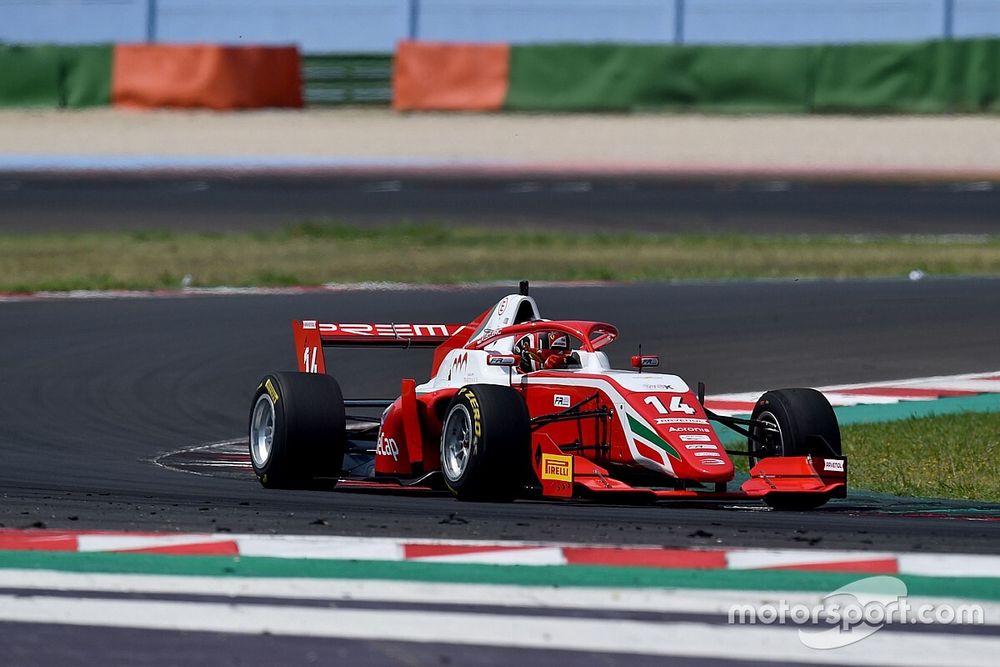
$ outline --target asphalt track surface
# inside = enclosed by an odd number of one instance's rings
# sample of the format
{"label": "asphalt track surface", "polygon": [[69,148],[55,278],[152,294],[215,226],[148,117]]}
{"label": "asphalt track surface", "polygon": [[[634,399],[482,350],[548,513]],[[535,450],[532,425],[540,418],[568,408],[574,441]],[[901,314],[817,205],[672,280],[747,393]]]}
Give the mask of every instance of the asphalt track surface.
{"label": "asphalt track surface", "polygon": [[[285,296],[193,297],[104,300],[46,300],[0,303],[0,366],[3,370],[3,417],[0,421],[0,523],[5,527],[263,532],[573,541],[618,544],[800,546],[997,553],[1000,548],[1000,522],[885,516],[851,497],[808,515],[749,509],[662,505],[642,507],[526,501],[502,506],[460,502],[445,496],[361,492],[265,490],[250,476],[238,479],[189,475],[153,465],[156,456],[190,446],[241,437],[245,430],[250,396],[262,373],[294,367],[289,320],[304,317],[346,321],[467,321],[509,290],[484,288],[434,291],[348,292]],[[639,343],[692,383],[702,378],[713,392],[879,380],[1000,369],[1000,281],[985,278],[916,281],[660,284],[532,289],[546,317],[589,317],[619,324],[624,336],[612,347],[612,361],[621,366]],[[327,362],[351,396],[390,395],[401,376],[427,377],[427,352],[333,352]]]}
{"label": "asphalt track surface", "polygon": [[999,233],[1000,185],[989,182],[876,182],[688,179],[621,175],[519,177],[499,175],[442,176],[390,172],[338,175],[169,174],[70,175],[0,172],[0,232],[22,231],[174,229],[208,231],[273,229],[302,221],[333,221],[364,225],[427,222],[500,226],[602,231],[869,234],[994,234]]}

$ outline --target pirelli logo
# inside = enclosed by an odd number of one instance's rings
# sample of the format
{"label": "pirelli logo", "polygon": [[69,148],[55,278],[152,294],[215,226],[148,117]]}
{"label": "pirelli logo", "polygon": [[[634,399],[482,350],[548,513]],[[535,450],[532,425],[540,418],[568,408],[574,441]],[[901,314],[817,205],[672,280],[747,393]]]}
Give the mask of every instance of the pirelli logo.
{"label": "pirelli logo", "polygon": [[541,476],[542,480],[555,480],[569,482],[573,482],[573,461],[571,456],[561,455],[543,454],[541,462]]}

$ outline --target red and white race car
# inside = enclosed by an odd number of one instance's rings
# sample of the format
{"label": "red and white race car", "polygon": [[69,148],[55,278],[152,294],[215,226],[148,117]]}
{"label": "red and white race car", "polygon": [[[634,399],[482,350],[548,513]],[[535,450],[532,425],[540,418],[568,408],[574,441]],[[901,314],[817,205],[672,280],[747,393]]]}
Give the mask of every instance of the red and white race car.
{"label": "red and white race car", "polygon": [[[326,323],[310,319],[292,322],[300,372],[268,373],[257,387],[250,410],[249,445],[253,470],[266,487],[304,487],[320,483],[375,487],[417,486],[448,489],[462,500],[507,501],[517,498],[590,498],[604,500],[760,500],[778,509],[810,509],[847,494],[846,466],[836,416],[823,394],[811,389],[784,389],[765,392],[748,420],[717,415],[704,407],[704,385],[693,391],[679,376],[646,371],[659,363],[656,356],[632,356],[633,370],[612,370],[603,349],[619,335],[610,323],[576,320],[545,320],[523,282],[519,294],[510,294],[468,324]],[[339,383],[327,373],[324,351],[328,347],[435,347],[430,380],[421,384],[402,378],[400,396],[394,400],[344,399]],[[745,451],[725,449],[711,422],[731,428],[748,438]],[[733,455],[750,457],[750,477],[735,489]],[[381,417],[347,416],[347,409],[384,408]]]}

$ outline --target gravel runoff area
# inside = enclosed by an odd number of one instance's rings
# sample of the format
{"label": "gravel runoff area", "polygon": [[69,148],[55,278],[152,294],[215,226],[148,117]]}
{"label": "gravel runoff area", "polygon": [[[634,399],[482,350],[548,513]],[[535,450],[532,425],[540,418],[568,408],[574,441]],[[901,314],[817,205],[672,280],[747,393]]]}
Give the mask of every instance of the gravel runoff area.
{"label": "gravel runoff area", "polygon": [[871,117],[808,116],[710,116],[662,114],[520,114],[437,113],[403,114],[383,109],[352,109],[220,113],[164,111],[145,112],[102,109],[79,111],[33,110],[0,110],[0,158],[14,156],[141,156],[231,158],[289,157],[394,162],[409,160],[517,163],[588,166],[719,170],[747,168],[813,170],[931,171],[1000,174],[1000,152],[987,148],[1000,145],[1000,116],[893,116]]}

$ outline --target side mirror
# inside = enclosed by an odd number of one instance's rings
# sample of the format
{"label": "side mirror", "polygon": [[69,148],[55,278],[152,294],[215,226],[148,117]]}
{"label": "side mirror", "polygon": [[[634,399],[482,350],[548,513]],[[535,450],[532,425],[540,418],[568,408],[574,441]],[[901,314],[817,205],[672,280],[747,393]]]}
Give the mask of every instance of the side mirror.
{"label": "side mirror", "polygon": [[495,354],[489,354],[487,357],[487,366],[514,367],[517,363],[517,358],[515,355]]}
{"label": "side mirror", "polygon": [[631,365],[632,367],[640,370],[644,368],[653,368],[659,366],[659,357],[655,355],[633,355],[631,358]]}

